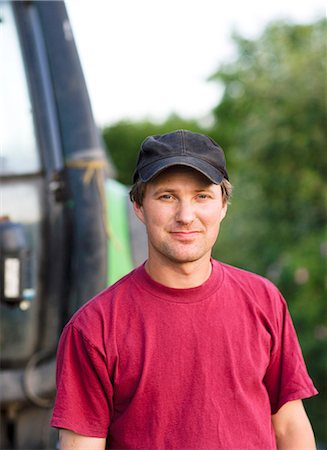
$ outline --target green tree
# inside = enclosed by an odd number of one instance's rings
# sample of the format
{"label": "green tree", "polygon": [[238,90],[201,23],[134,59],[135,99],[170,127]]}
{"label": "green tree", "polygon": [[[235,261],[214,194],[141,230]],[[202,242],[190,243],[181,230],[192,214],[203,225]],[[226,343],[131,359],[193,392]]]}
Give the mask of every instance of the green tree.
{"label": "green tree", "polygon": [[251,41],[236,35],[234,39],[237,49],[237,56],[233,63],[222,66],[210,79],[224,85],[224,96],[213,112],[217,122],[211,134],[227,151],[231,180],[235,187],[234,198],[214,254],[228,262],[257,272],[269,277],[277,284],[288,301],[309,370],[320,392],[319,398],[306,402],[318,439],[327,443],[326,414],[327,395],[326,370],[327,307],[325,299],[326,279],[326,186],[325,177],[327,172],[326,131],[326,62],[325,57],[326,19],[311,25],[291,25],[283,23],[274,23],[267,27],[260,38]]}

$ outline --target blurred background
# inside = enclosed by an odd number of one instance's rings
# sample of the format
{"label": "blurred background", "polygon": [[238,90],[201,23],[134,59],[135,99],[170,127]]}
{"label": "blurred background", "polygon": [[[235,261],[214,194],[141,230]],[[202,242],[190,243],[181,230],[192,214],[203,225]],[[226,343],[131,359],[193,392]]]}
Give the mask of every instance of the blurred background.
{"label": "blurred background", "polygon": [[221,6],[213,0],[199,2],[146,0],[113,2],[95,0],[91,3],[65,0],[92,102],[94,114],[109,153],[117,169],[117,180],[129,185],[140,143],[148,135],[184,128],[210,135],[222,145],[225,151],[235,193],[214,252],[217,259],[258,273],[271,279],[281,290],[288,303],[311,377],[320,393],[318,397],[304,402],[320,445],[324,449],[327,442],[327,365],[326,344],[327,340],[326,273],[327,242],[326,229],[327,172],[326,131],[326,4],[320,0],[280,0],[273,2],[243,2],[232,0]]}

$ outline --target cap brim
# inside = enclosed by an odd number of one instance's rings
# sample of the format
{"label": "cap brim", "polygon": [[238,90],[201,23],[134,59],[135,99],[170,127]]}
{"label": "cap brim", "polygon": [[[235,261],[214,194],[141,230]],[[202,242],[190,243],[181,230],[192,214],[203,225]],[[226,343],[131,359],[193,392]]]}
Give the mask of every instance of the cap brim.
{"label": "cap brim", "polygon": [[167,158],[161,159],[147,165],[138,170],[137,174],[135,174],[134,179],[138,176],[143,182],[147,182],[164,170],[170,167],[177,165],[181,165],[190,167],[198,171],[211,180],[215,184],[220,184],[223,179],[225,175],[210,164],[203,160],[189,156],[184,155],[182,156],[178,156]]}

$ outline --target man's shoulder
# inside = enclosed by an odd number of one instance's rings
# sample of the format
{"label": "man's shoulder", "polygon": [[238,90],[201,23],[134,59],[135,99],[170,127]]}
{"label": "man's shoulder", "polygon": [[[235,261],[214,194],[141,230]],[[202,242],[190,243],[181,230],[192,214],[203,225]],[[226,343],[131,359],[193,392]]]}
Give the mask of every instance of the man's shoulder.
{"label": "man's shoulder", "polygon": [[230,265],[222,262],[218,262],[223,269],[224,275],[239,282],[245,282],[243,283],[262,285],[273,289],[277,289],[275,285],[267,278],[263,276],[245,269]]}
{"label": "man's shoulder", "polygon": [[120,301],[120,299],[126,298],[126,294],[130,289],[137,269],[134,269],[113,284],[109,286],[89,300],[75,312],[69,322],[70,325],[73,325],[78,328],[83,328],[86,323],[91,323],[101,322],[109,317],[110,311],[114,308],[116,303]]}
{"label": "man's shoulder", "polygon": [[284,303],[284,300],[278,288],[273,283],[273,282],[263,276],[247,270],[219,262],[223,272],[224,286],[234,291],[238,291],[238,293],[250,296],[252,300],[256,300],[260,302],[268,301],[270,303],[273,299],[278,303]]}

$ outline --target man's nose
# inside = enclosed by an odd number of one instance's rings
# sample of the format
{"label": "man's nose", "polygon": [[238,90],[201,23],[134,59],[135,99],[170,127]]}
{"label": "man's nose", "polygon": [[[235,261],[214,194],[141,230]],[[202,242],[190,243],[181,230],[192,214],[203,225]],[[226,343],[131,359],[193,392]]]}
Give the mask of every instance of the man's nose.
{"label": "man's nose", "polygon": [[176,221],[180,223],[187,224],[192,223],[195,217],[195,214],[194,209],[191,203],[192,202],[184,201],[179,201],[178,206],[176,214]]}

